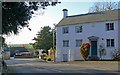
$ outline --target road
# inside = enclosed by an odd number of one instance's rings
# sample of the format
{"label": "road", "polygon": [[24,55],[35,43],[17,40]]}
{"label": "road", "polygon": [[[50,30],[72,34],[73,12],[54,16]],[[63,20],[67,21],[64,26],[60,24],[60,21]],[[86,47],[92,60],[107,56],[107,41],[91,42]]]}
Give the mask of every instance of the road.
{"label": "road", "polygon": [[118,75],[118,64],[116,63],[92,63],[88,62],[90,63],[86,62],[86,63],[81,61],[77,62],[67,63],[61,63],[45,62],[40,62],[39,60],[39,62],[34,59],[28,58],[24,59],[26,58],[23,58],[19,59],[21,58],[17,59],[19,58],[15,59],[6,60],[6,62],[9,68],[13,68],[11,69],[16,73],[22,74],[23,75],[23,73],[28,73],[32,74],[33,73],[37,74],[44,73],[56,73],[60,74],[65,73],[71,73],[69,74],[75,73],[79,73],[77,74],[81,73],[89,75],[93,75],[104,74],[111,73],[108,75],[112,74],[111,75],[115,74],[113,75]]}

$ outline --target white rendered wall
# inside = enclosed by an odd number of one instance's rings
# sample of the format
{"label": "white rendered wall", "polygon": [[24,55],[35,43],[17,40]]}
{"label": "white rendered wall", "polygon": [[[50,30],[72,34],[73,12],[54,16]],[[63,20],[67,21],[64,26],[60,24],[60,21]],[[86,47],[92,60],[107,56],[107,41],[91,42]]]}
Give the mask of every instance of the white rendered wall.
{"label": "white rendered wall", "polygon": [[[103,43],[105,47],[107,53],[105,57],[103,58],[106,59],[111,59],[111,53],[114,49],[118,48],[118,34],[115,33],[118,33],[118,22],[116,21],[106,21],[109,22],[113,22],[115,23],[115,27],[114,29],[116,30],[112,31],[106,31],[106,28],[105,24],[106,22],[89,23],[83,24],[79,24],[73,25],[63,26],[57,27],[56,36],[56,47],[57,49],[56,50],[60,53],[57,53],[57,60],[62,61],[63,61],[63,59],[62,55],[64,54],[68,54],[68,59],[69,61],[78,60],[82,60],[82,57],[80,55],[80,47],[76,47],[76,39],[82,39],[83,43],[90,43],[89,39],[88,38],[88,37],[93,36],[99,37],[99,38],[97,42],[97,46],[98,44],[97,48],[99,49],[100,44]],[[106,47],[106,39],[115,39],[115,47],[109,47],[111,48]],[[75,26],[78,26],[81,25],[83,26],[83,32],[81,33],[75,33]],[[67,34],[63,34],[62,32],[62,28],[65,27],[69,27],[69,33]],[[62,46],[63,42],[63,40],[69,40],[69,47],[64,47]],[[97,53],[99,57],[99,50]],[[70,56],[69,54],[70,52]],[[120,26],[119,27],[120,29]],[[120,41],[119,42],[120,44]],[[91,56],[91,53],[90,54]]]}

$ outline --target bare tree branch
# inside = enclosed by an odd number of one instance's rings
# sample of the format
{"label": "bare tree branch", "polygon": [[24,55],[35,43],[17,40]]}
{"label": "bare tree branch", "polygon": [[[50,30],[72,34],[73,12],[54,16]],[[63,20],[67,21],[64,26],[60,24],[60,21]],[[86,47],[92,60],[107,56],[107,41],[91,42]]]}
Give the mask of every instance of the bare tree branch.
{"label": "bare tree branch", "polygon": [[107,2],[95,2],[93,6],[91,8],[90,6],[89,12],[97,12],[111,10],[118,9],[118,3],[116,2],[109,2],[105,1]]}

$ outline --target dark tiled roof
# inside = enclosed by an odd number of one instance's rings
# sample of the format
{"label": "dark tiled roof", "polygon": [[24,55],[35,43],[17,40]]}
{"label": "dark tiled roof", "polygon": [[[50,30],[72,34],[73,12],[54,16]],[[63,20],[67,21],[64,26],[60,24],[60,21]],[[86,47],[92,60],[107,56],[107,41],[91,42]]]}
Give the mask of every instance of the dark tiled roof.
{"label": "dark tiled roof", "polygon": [[83,14],[77,15],[67,16],[67,17],[62,19],[57,25],[58,26],[71,25],[80,24],[87,23],[98,22],[107,21],[111,21],[118,20],[119,19],[120,21],[120,17],[118,17],[119,12],[120,14],[120,9],[116,10],[118,9],[114,10],[111,11],[110,10],[108,11],[102,12],[98,12]]}

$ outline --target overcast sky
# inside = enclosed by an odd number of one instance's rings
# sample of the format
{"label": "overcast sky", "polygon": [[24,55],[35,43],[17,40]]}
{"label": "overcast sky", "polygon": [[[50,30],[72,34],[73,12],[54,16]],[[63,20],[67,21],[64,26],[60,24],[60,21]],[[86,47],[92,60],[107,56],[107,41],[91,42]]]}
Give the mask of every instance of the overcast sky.
{"label": "overcast sky", "polygon": [[63,11],[61,10],[66,9],[68,9],[68,13],[69,17],[71,15],[83,14],[88,13],[89,9],[93,4],[95,2],[91,2],[88,0],[86,0],[83,2],[79,0],[71,0],[67,1],[69,0],[65,0],[60,2],[62,3],[57,5],[58,6],[54,6],[46,7],[48,8],[44,10],[42,14],[33,16],[29,22],[29,25],[32,30],[33,31],[29,31],[27,28],[23,28],[17,36],[13,35],[9,36],[6,37],[6,40],[7,44],[21,44],[32,43],[35,41],[31,40],[35,37],[36,37],[37,32],[40,31],[40,28],[45,26],[49,26],[53,28],[54,25],[52,24],[57,24],[63,17]]}

